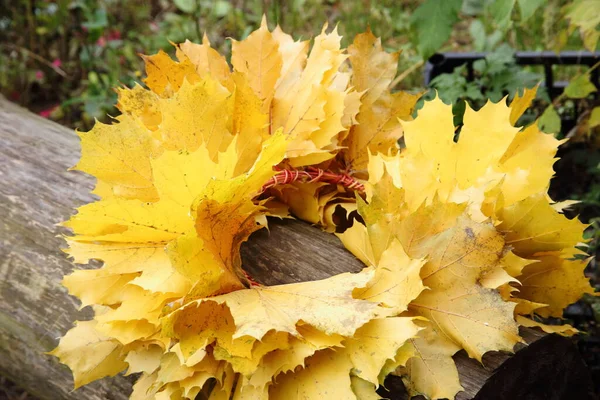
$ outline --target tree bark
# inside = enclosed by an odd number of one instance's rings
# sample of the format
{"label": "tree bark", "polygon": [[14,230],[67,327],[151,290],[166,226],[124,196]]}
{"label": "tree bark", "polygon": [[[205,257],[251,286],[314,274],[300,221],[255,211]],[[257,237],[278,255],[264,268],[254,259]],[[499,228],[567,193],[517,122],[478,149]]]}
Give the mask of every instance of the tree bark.
{"label": "tree bark", "polygon": [[[61,231],[56,225],[74,213],[75,208],[94,199],[90,192],[95,179],[79,172],[66,172],[78,160],[80,153],[78,137],[71,130],[33,114],[0,97],[0,252],[0,372],[40,399],[87,399],[91,400],[126,399],[131,391],[132,378],[119,376],[100,380],[74,391],[71,371],[44,353],[55,347],[59,339],[72,325],[75,320],[90,319],[90,309],[78,310],[79,302],[68,294],[60,283],[63,276],[74,269],[60,249],[66,245],[58,235]],[[364,266],[343,247],[337,238],[303,222],[288,220],[272,222],[269,231],[263,230],[253,235],[242,251],[244,268],[259,281],[268,285],[321,279],[346,271],[358,271]],[[486,368],[467,357],[463,352],[455,356],[465,390],[458,398],[465,399],[472,398],[497,366],[501,365],[509,356],[502,353],[489,353],[484,357]],[[525,330],[526,339],[532,341],[543,335],[531,330]]]}

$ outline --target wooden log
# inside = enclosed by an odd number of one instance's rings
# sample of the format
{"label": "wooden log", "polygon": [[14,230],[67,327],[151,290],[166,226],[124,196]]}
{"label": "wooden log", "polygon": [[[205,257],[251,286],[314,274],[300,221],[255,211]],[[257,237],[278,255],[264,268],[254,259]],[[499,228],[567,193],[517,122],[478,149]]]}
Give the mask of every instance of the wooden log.
{"label": "wooden log", "polygon": [[[78,310],[79,303],[59,284],[63,276],[73,270],[73,266],[60,250],[65,244],[56,225],[74,213],[75,208],[94,199],[89,193],[94,179],[81,173],[66,171],[79,159],[79,140],[72,131],[31,113],[0,97],[0,216],[2,223],[0,230],[0,373],[41,399],[60,399],[119,400],[128,398],[133,378],[119,376],[100,380],[74,391],[71,372],[53,357],[43,354],[53,348],[75,320],[89,319],[91,315],[89,308]],[[289,220],[272,222],[269,231],[263,230],[253,235],[242,251],[244,266],[251,275],[267,285],[322,279],[345,271],[359,271],[364,265],[345,250],[337,238],[303,222]],[[472,398],[497,366],[502,364],[509,355],[491,352],[485,356],[486,369],[460,352],[456,359],[465,391],[458,398],[463,399]],[[525,334],[532,340],[542,335],[528,329]]]}

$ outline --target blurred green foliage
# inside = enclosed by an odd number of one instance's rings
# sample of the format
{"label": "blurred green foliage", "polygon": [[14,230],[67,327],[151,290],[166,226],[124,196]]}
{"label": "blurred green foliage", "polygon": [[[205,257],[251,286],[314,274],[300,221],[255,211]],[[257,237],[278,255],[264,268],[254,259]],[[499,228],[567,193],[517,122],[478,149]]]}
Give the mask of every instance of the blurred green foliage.
{"label": "blurred green foliage", "polygon": [[[398,69],[402,76],[397,88],[416,89],[422,86],[421,69],[425,59],[436,51],[467,51],[488,52],[486,59],[475,65],[475,81],[467,81],[463,68],[432,82],[444,101],[456,103],[459,116],[465,99],[479,107],[487,97],[495,101],[523,87],[531,87],[541,79],[541,74],[515,66],[512,55],[515,50],[576,49],[598,45],[597,14],[584,12],[594,6],[600,9],[600,0],[293,0],[54,0],[0,0],[0,52],[3,61],[0,65],[0,89],[5,96],[63,124],[83,129],[89,128],[95,119],[106,120],[106,114],[116,114],[114,87],[133,84],[141,79],[143,66],[139,53],[152,54],[161,49],[173,54],[171,42],[200,41],[205,31],[215,47],[227,55],[231,51],[228,37],[243,38],[258,26],[262,15],[266,15],[271,25],[278,23],[297,38],[315,36],[326,22],[338,26],[347,46],[354,35],[370,27],[390,51],[402,50]],[[556,118],[564,110],[557,104],[544,113],[544,127],[556,129],[561,120]]]}
{"label": "blurred green foliage", "polygon": [[[277,23],[297,38],[308,38],[318,33],[326,21],[332,26],[338,23],[347,46],[349,38],[371,26],[374,32],[384,38],[386,49],[405,51],[399,67],[404,70],[422,59],[409,39],[411,10],[418,6],[410,1],[400,2],[389,0],[370,3],[368,1],[284,0],[261,1],[257,0],[178,0],[174,1],[156,0],[0,0],[0,54],[3,61],[0,65],[0,87],[3,95],[63,124],[87,130],[95,119],[106,120],[106,114],[114,115],[117,111],[114,107],[116,96],[112,88],[122,85],[130,86],[142,77],[143,64],[139,54],[154,54],[161,48],[173,55],[174,49],[170,42],[183,42],[186,38],[199,43],[205,31],[214,47],[228,55],[231,42],[226,38],[243,38],[259,26],[263,13],[267,16],[272,26]],[[420,78],[416,73],[412,81],[413,86],[420,83]],[[364,11],[365,4],[370,12]]]}

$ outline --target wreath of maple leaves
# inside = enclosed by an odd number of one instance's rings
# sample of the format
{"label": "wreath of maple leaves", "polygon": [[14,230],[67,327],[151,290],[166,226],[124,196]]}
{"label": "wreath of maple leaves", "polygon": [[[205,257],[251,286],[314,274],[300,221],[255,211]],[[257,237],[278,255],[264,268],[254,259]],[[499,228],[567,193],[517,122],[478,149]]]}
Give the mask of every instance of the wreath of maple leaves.
{"label": "wreath of maple leaves", "polygon": [[[553,204],[546,193],[559,140],[540,132],[535,124],[516,128],[517,121],[535,96],[535,88],[515,97],[511,103],[489,103],[477,112],[467,107],[459,140],[454,142],[453,110],[438,99],[426,102],[413,121],[411,116],[419,96],[391,90],[399,54],[387,54],[370,31],[357,36],[345,52],[336,30],[316,36],[309,55],[309,42],[297,42],[278,28],[270,32],[265,21],[244,41],[233,41],[231,67],[205,38],[203,44],[183,43],[176,46],[178,63],[162,52],[145,58],[148,88],[118,89],[121,114],[111,125],[98,123],[90,132],[80,133],[83,157],[75,168],[98,177],[95,193],[101,200],[84,206],[64,225],[73,231],[67,252],[80,265],[99,258],[104,266],[96,270],[77,270],[64,278],[64,285],[86,305],[94,306],[94,320],[77,322],[52,353],[72,369],[76,387],[120,372],[141,373],[131,399],[261,398],[376,398],[375,390],[390,372],[402,376],[410,392],[434,398],[453,398],[461,388],[452,355],[462,349],[479,361],[487,350],[511,350],[519,340],[518,326],[533,326],[567,335],[576,332],[571,326],[544,326],[537,317],[561,316],[564,307],[592,290],[582,273],[587,262],[580,247],[584,225],[561,215],[566,204]],[[363,272],[341,274],[321,281],[266,287],[257,283],[242,270],[239,249],[242,242],[267,223],[266,216],[295,216],[333,233],[336,229],[333,214],[338,207],[361,214],[362,221],[338,235],[348,249],[366,264]],[[406,147],[400,150],[396,141],[403,135]]]}

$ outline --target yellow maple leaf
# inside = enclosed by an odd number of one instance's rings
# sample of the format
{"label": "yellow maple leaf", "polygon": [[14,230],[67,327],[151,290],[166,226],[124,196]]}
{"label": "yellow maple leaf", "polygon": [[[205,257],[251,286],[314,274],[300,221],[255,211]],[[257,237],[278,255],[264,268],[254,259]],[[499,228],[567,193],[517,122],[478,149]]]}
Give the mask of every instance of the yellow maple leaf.
{"label": "yellow maple leaf", "polygon": [[589,262],[589,259],[577,259],[573,260],[567,255],[557,252],[553,253],[547,253],[536,257],[537,262],[527,265],[517,279],[520,283],[516,297],[548,305],[534,311],[538,314],[545,317],[551,316],[561,317],[565,308],[580,299],[584,293],[594,294],[594,292],[583,272]]}
{"label": "yellow maple leaf", "polygon": [[459,382],[457,369],[451,356],[461,349],[454,343],[446,339],[441,335],[429,329],[422,332],[418,338],[410,339],[409,343],[414,350],[414,357],[409,358],[406,364],[406,368],[399,371],[408,390],[411,395],[424,394],[433,399],[453,398],[457,393],[463,389]]}
{"label": "yellow maple leaf", "polygon": [[160,345],[152,343],[145,343],[136,343],[135,348],[131,349],[127,354],[124,361],[129,365],[126,376],[135,373],[140,373],[151,374],[159,368],[161,359],[164,352],[164,350]]}
{"label": "yellow maple leaf", "polygon": [[540,252],[553,251],[561,251],[562,249],[574,247],[578,243],[583,241],[583,231],[586,226],[576,219],[570,219],[552,208],[543,192],[529,197],[511,206],[505,207],[499,212],[498,219],[503,222],[498,226],[501,230],[506,231],[507,242],[513,247],[516,254],[526,258]]}
{"label": "yellow maple leaf", "polygon": [[298,166],[316,164],[335,156],[333,151],[337,149],[337,134],[344,129],[341,123],[343,114],[346,85],[337,85],[335,79],[339,68],[346,58],[340,47],[341,36],[337,35],[337,29],[327,35],[324,28],[322,34],[316,37],[305,67],[300,74],[294,74],[295,80],[286,82],[287,88],[286,92],[278,90],[275,95],[272,106],[272,118],[271,123],[274,128],[283,127],[284,132],[293,138],[289,145],[287,157],[294,166]]}
{"label": "yellow maple leaf", "polygon": [[170,317],[174,325],[180,315],[197,314],[205,302],[226,304],[230,311],[235,324],[235,333],[234,338],[246,335],[259,340],[270,330],[274,329],[281,332],[286,332],[295,336],[300,335],[295,326],[300,320],[315,327],[326,334],[340,334],[344,336],[351,336],[355,330],[376,316],[378,312],[376,303],[355,299],[352,295],[353,288],[365,286],[373,275],[372,270],[359,274],[345,274],[319,281],[268,287],[260,287],[236,291],[223,295],[195,301],[178,310]]}
{"label": "yellow maple leaf", "polygon": [[179,91],[168,98],[162,100],[160,107],[163,117],[160,127],[161,140],[165,148],[171,150],[184,150],[193,151],[199,148],[204,142],[211,155],[215,157],[218,151],[224,151],[228,146],[232,138],[227,129],[228,118],[223,118],[223,114],[230,115],[232,105],[230,92],[217,81],[210,76],[206,76],[196,83],[191,83],[187,80],[183,82]]}
{"label": "yellow maple leaf", "polygon": [[532,88],[523,88],[523,94],[521,95],[517,92],[511,102],[510,107],[511,108],[510,119],[511,124],[516,126],[518,120],[530,106],[532,102],[535,98],[539,84]]}
{"label": "yellow maple leaf", "polygon": [[374,319],[357,330],[353,336],[344,342],[344,350],[349,356],[356,370],[356,376],[373,384],[373,392],[378,385],[383,383],[380,379],[380,372],[387,361],[395,358],[397,353],[398,349],[402,347],[406,341],[416,336],[420,328],[409,318],[399,317],[394,318]]}
{"label": "yellow maple leaf", "polygon": [[150,163],[150,158],[160,155],[160,145],[153,138],[151,133],[141,120],[133,116],[120,118],[118,124],[109,125],[97,123],[91,131],[86,133],[79,133],[82,143],[82,155],[80,160],[74,168],[96,176],[100,180],[108,184],[116,195],[126,198],[137,198],[143,201],[156,201],[158,196],[152,182],[152,169]]}
{"label": "yellow maple leaf", "polygon": [[79,321],[74,328],[69,331],[61,340],[60,345],[49,354],[56,356],[64,363],[68,365],[74,373],[74,382],[75,388],[77,388],[99,378],[107,376],[113,376],[125,369],[127,365],[124,361],[124,356],[122,352],[122,345],[118,342],[102,335],[95,330],[96,321]]}
{"label": "yellow maple leaf", "polygon": [[324,398],[351,399],[356,398],[351,387],[350,370],[352,367],[351,359],[346,355],[339,356],[335,351],[327,349],[318,352],[307,359],[305,367],[298,372],[284,374],[278,378],[277,384],[273,386],[269,392],[269,396],[273,399],[308,398],[313,399]]}

